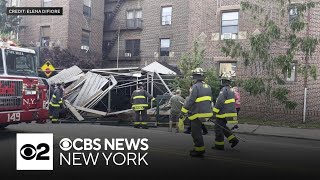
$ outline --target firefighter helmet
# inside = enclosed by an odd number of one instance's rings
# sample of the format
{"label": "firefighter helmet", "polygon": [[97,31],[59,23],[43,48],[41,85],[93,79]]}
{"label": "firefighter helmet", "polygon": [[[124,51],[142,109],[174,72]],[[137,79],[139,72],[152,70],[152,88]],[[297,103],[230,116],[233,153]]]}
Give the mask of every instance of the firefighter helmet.
{"label": "firefighter helmet", "polygon": [[138,88],[144,88],[143,83],[141,82],[138,83]]}
{"label": "firefighter helmet", "polygon": [[228,73],[224,72],[221,76],[221,80],[231,81],[232,79],[232,75],[231,77],[230,73]]}
{"label": "firefighter helmet", "polygon": [[56,85],[59,86],[64,85],[64,82],[61,80],[60,80],[56,82]]}
{"label": "firefighter helmet", "polygon": [[194,75],[199,75],[203,76],[204,74],[204,70],[201,68],[197,68],[193,70],[192,73]]}
{"label": "firefighter helmet", "polygon": [[199,81],[203,81],[204,79],[204,70],[201,68],[197,68],[192,71],[192,76],[194,80]]}

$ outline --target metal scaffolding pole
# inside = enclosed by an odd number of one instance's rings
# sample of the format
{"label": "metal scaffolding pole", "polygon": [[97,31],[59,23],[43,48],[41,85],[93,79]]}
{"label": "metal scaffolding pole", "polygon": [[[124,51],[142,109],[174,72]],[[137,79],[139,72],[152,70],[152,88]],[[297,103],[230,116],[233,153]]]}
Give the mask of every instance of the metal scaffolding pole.
{"label": "metal scaffolding pole", "polygon": [[[153,90],[154,86],[154,73],[152,73],[151,76],[151,95],[154,96],[154,91],[153,93],[154,88]],[[153,103],[151,100],[151,107],[153,107]]]}

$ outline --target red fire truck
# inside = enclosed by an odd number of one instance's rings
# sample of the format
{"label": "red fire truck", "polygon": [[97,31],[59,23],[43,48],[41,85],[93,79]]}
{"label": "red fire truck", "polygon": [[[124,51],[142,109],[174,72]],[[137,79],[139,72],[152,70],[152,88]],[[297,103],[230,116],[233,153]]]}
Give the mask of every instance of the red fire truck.
{"label": "red fire truck", "polygon": [[42,79],[37,76],[37,57],[35,51],[30,49],[17,47],[7,42],[0,42],[0,129],[11,124],[15,124],[23,122],[29,123],[30,122],[35,121],[39,123],[44,123],[48,119],[47,96],[47,87]]}

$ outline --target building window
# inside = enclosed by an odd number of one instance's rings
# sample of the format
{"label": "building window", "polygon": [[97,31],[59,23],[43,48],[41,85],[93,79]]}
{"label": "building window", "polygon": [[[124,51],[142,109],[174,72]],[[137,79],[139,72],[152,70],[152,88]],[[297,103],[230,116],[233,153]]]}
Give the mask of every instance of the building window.
{"label": "building window", "polygon": [[171,25],[172,9],[172,7],[162,7],[162,25]]}
{"label": "building window", "polygon": [[91,0],[83,0],[83,4],[84,2],[83,7],[83,14],[86,16],[90,17],[91,15]]}
{"label": "building window", "polygon": [[42,2],[42,6],[45,7],[51,7],[52,5],[52,0],[43,0]]}
{"label": "building window", "polygon": [[170,48],[170,39],[160,39],[160,56],[169,56]]}
{"label": "building window", "polygon": [[89,48],[90,44],[90,31],[84,30],[83,29],[82,34],[81,45],[84,46],[88,46]]}
{"label": "building window", "polygon": [[133,40],[126,40],[125,45],[126,45],[125,48],[125,57],[135,57],[140,56],[140,39],[135,39]]}
{"label": "building window", "polygon": [[4,68],[2,56],[2,51],[0,51],[0,74],[4,74]]}
{"label": "building window", "polygon": [[141,28],[142,26],[142,10],[129,10],[131,11],[127,11],[127,28],[130,29]]}
{"label": "building window", "polygon": [[51,31],[50,26],[42,26],[41,29],[41,47],[48,47],[50,42],[50,37]]}
{"label": "building window", "polygon": [[291,5],[289,9],[289,23],[290,23],[297,18],[299,14],[298,10],[297,5]]}
{"label": "building window", "polygon": [[236,39],[238,34],[239,12],[224,12],[222,13],[221,26],[221,39]]}
{"label": "building window", "polygon": [[219,66],[219,75],[222,75],[224,73],[228,73],[232,76],[236,76],[237,64],[236,62],[231,62],[229,63],[220,63]]}
{"label": "building window", "polygon": [[296,65],[294,64],[292,64],[291,73],[290,75],[289,72],[287,72],[286,77],[286,81],[291,82],[297,81],[296,80]]}
{"label": "building window", "polygon": [[20,0],[11,0],[11,7],[19,7],[19,2],[18,1]]}

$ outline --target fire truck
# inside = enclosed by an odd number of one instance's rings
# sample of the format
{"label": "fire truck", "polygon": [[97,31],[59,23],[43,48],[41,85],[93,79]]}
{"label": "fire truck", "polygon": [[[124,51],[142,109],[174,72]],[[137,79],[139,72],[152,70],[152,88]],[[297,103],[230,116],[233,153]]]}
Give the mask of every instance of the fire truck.
{"label": "fire truck", "polygon": [[34,50],[25,48],[18,47],[11,43],[0,41],[0,128],[3,128],[11,124],[17,124],[23,122],[29,123],[33,121],[40,123],[44,123],[48,118],[48,104],[47,100],[48,94],[48,88],[43,79],[39,78],[37,74],[37,56]]}

